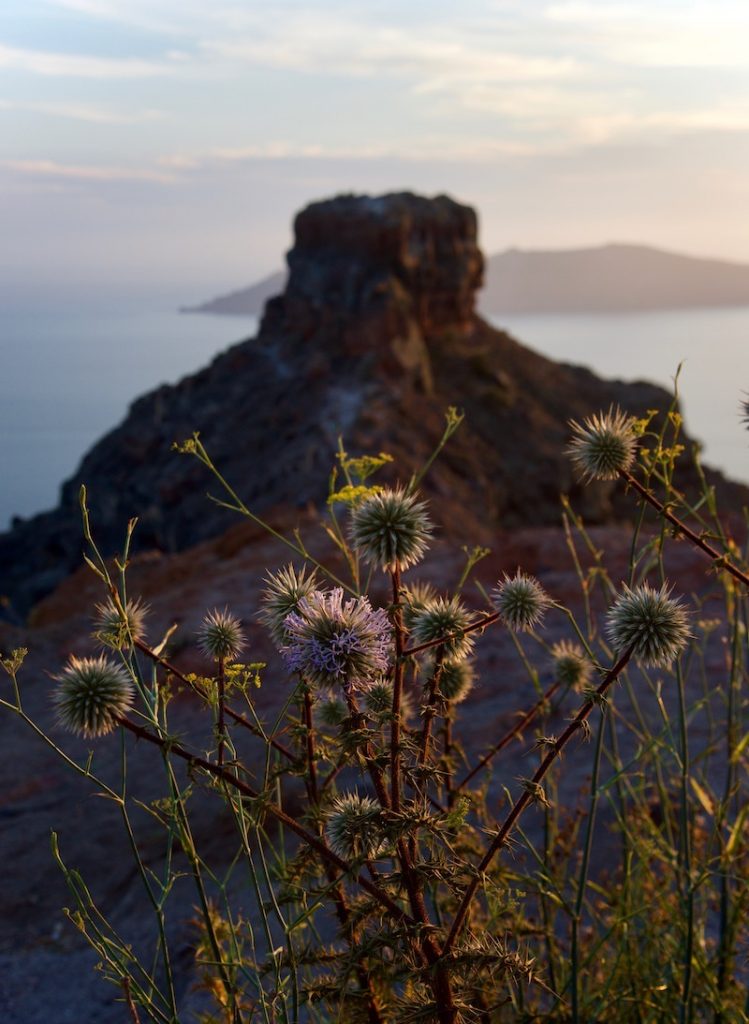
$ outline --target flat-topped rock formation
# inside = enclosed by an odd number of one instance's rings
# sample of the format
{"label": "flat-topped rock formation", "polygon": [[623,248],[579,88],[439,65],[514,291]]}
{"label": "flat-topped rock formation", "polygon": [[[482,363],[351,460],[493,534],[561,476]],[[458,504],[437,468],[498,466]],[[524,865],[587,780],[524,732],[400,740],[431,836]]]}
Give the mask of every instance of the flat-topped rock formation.
{"label": "flat-topped rock formation", "polygon": [[[632,512],[616,484],[579,489],[564,453],[570,417],[578,419],[615,403],[634,413],[669,404],[667,393],[652,384],[603,381],[583,368],[558,364],[532,352],[501,331],[494,330],[473,312],[483,267],[474,211],[444,196],[428,199],[405,193],[380,197],[346,196],[309,206],[296,217],[294,246],[288,255],[289,277],[285,293],[268,303],[259,334],[225,351],[200,372],[138,398],[123,421],[88,452],[75,474],[63,487],[58,508],[18,524],[0,538],[0,591],[21,616],[79,565],[84,546],[77,498],[81,483],[87,484],[96,540],[106,554],[120,550],[129,518],[138,516],[137,549],[181,550],[224,532],[237,518],[207,499],[206,491],[220,492],[208,471],[193,459],[175,453],[172,445],[197,431],[217,466],[251,509],[263,514],[324,503],[339,435],[350,453],[387,451],[395,457],[391,478],[405,478],[422,465],[441,436],[447,406],[463,410],[466,420],[424,481],[423,490],[437,502],[444,530],[467,541],[490,542],[498,528],[559,522],[559,492],[571,493],[589,520],[603,522]],[[748,494],[736,486],[731,499],[737,509]]]}
{"label": "flat-topped rock formation", "polygon": [[[489,316],[528,314],[625,313],[705,307],[749,306],[749,264],[683,255],[644,245],[614,243],[587,248],[554,250],[528,250],[513,248],[490,256],[485,260],[484,286],[478,298],[478,309]],[[250,286],[219,297],[184,311],[239,316],[260,316],[267,300],[284,291],[286,275],[279,271]]]}

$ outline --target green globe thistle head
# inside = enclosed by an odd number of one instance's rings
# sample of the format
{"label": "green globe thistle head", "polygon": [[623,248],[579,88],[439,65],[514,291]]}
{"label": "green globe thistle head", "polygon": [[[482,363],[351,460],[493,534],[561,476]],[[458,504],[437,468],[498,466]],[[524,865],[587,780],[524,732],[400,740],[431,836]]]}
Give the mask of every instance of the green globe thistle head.
{"label": "green globe thistle head", "polygon": [[106,602],[96,605],[95,631],[93,635],[105,646],[118,650],[128,647],[145,636],[145,620],[150,608],[139,599],[125,601],[123,616],[111,597]]}
{"label": "green globe thistle head", "polygon": [[405,628],[410,632],[413,626],[414,618],[417,613],[439,596],[437,590],[431,583],[423,581],[417,581],[401,589],[402,618]]}
{"label": "green globe thistle head", "polygon": [[349,718],[349,710],[345,701],[332,695],[325,695],[322,699],[316,701],[314,705],[315,717],[321,726],[329,728],[339,728],[343,722]]}
{"label": "green globe thistle head", "polygon": [[231,661],[235,659],[246,644],[245,637],[239,619],[233,615],[226,608],[222,611],[215,609],[206,615],[197,635],[199,645],[204,654],[215,661]]}
{"label": "green globe thistle head", "polygon": [[414,614],[411,630],[411,640],[415,646],[449,637],[439,647],[443,653],[443,659],[456,661],[466,657],[472,650],[474,643],[473,635],[463,633],[471,623],[471,616],[458,597],[448,598],[438,597],[428,602]]}
{"label": "green globe thistle head", "polygon": [[[392,716],[393,698],[393,685],[391,681],[383,678],[364,693],[364,704],[370,715],[382,722],[389,720]],[[401,694],[400,707],[402,718],[407,720],[413,712],[412,697],[404,690]]]}
{"label": "green globe thistle head", "polygon": [[494,604],[503,623],[514,632],[529,631],[541,622],[544,614],[552,602],[536,578],[523,573],[518,569],[514,577],[510,577],[506,572],[493,593]]}
{"label": "green globe thistle head", "polygon": [[613,405],[606,414],[602,412],[585,419],[582,424],[571,420],[570,424],[573,434],[567,450],[581,478],[586,481],[616,479],[620,471],[628,471],[634,462],[637,441],[634,428],[635,420]]}
{"label": "green globe thistle head", "polygon": [[691,636],[688,625],[688,613],[679,601],[670,597],[670,589],[665,583],[658,591],[646,583],[631,590],[625,583],[622,592],[607,614],[607,634],[615,652],[620,653],[632,648],[634,657],[645,667],[668,668],[683,650]]}
{"label": "green globe thistle head", "polygon": [[367,563],[387,571],[404,570],[420,561],[426,551],[432,532],[432,527],[424,503],[417,500],[416,496],[400,488],[379,490],[365,499],[352,510],[350,535],[353,547]]}
{"label": "green globe thistle head", "polygon": [[449,661],[442,665],[439,680],[439,690],[443,697],[451,704],[463,702],[473,688],[475,677],[475,671],[472,662],[467,660]]}
{"label": "green globe thistle head", "polygon": [[125,714],[132,704],[134,693],[133,683],[124,668],[102,655],[94,658],[78,658],[71,656],[63,671],[55,678],[58,684],[54,699],[58,720],[66,729],[88,739],[107,735],[117,726],[119,717]]}
{"label": "green globe thistle head", "polygon": [[328,843],[333,851],[340,857],[347,860],[369,859],[377,857],[384,847],[381,834],[382,820],[381,807],[374,799],[354,793],[341,795],[336,799],[328,812],[325,833]]}
{"label": "green globe thistle head", "polygon": [[285,620],[290,613],[298,611],[300,601],[317,589],[318,584],[314,571],[307,573],[306,569],[297,570],[291,563],[274,574],[266,576],[266,586],[261,599],[262,608],[259,618],[268,629],[274,642],[279,648],[288,642],[288,635],[285,625]]}
{"label": "green globe thistle head", "polygon": [[589,682],[593,671],[593,666],[580,644],[564,640],[552,645],[551,652],[555,680],[564,686],[581,692]]}

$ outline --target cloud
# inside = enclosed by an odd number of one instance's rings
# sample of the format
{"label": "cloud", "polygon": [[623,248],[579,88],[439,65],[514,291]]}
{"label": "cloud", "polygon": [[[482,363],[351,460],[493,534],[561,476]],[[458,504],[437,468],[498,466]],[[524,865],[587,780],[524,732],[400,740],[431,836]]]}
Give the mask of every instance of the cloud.
{"label": "cloud", "polygon": [[275,141],[231,147],[219,147],[192,154],[174,154],[161,157],[158,162],[159,166],[174,171],[199,172],[222,165],[227,166],[249,162],[280,160],[289,161],[383,161],[396,160],[409,163],[445,161],[451,162],[476,160],[488,161],[502,157],[526,156],[538,151],[537,147],[524,143],[483,138],[461,142],[452,137],[411,140],[407,143],[349,145],[339,146],[301,144],[289,141]]}
{"label": "cloud", "polygon": [[30,160],[10,159],[0,161],[0,167],[13,173],[27,177],[77,182],[149,182],[161,184],[172,184],[178,180],[176,175],[167,171],[114,166],[65,164],[52,160]]}
{"label": "cloud", "polygon": [[15,70],[46,76],[106,79],[140,79],[169,74],[175,69],[168,63],[132,58],[106,58],[87,55],[74,55],[16,48],[0,45],[0,69]]}
{"label": "cloud", "polygon": [[163,116],[163,112],[153,109],[129,112],[117,111],[97,106],[81,104],[48,102],[21,102],[13,100],[0,99],[0,111],[19,111],[66,119],[77,120],[94,124],[107,124],[114,125],[137,124],[159,119]]}
{"label": "cloud", "polygon": [[746,35],[749,28],[749,7],[744,3],[713,1],[709,3],[680,3],[671,7],[652,3],[565,2],[553,4],[546,9],[545,16],[552,25],[567,26],[575,31],[580,48],[589,52],[599,61],[610,60],[636,68],[746,68]]}

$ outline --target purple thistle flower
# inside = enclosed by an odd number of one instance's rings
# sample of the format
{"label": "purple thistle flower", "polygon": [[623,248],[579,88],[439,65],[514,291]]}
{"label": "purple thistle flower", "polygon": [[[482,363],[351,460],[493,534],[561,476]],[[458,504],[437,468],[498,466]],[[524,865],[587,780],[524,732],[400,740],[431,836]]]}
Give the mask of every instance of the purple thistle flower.
{"label": "purple thistle flower", "polygon": [[337,588],[329,592],[315,591],[299,601],[298,610],[289,614],[284,622],[288,642],[280,649],[290,671],[302,674],[309,683],[322,687],[341,685],[345,690],[368,689],[386,670],[392,645],[392,630],[385,609],[373,609],[365,596],[343,601],[343,589]]}

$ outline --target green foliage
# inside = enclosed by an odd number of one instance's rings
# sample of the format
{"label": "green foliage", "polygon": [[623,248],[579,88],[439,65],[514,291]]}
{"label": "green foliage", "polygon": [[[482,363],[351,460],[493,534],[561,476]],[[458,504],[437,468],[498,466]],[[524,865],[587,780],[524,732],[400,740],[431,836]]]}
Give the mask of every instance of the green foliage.
{"label": "green foliage", "polygon": [[[639,419],[594,417],[577,429],[576,453],[592,439],[606,475],[623,475],[638,502],[625,577],[566,499],[563,503],[564,536],[581,591],[573,612],[523,572],[477,585],[479,600],[460,595],[488,550],[463,546],[466,565],[454,593],[443,594],[424,580],[403,582],[394,566],[386,608],[378,612],[343,520],[381,489],[365,482],[393,460],[387,455],[349,457],[340,443],[323,527],[343,570],[314,559],[299,534],[283,538],[249,510],[212,463],[197,434],[177,448],[213,471],[225,505],[269,529],[315,577],[291,566],[268,578],[261,616],[282,652],[271,664],[220,661],[208,676],[181,674],[166,655],[171,632],[155,647],[127,623],[126,568],[134,523],[130,523],[116,578],[95,546],[84,491],[81,496],[89,564],[103,585],[107,623],[121,662],[110,673],[136,701],[132,711],[118,704],[116,720],[139,741],[117,783],[97,777],[92,756],[79,763],[27,717],[16,678],[26,652],[20,648],[0,660],[14,684],[14,699],[0,702],[119,809],[135,869],[154,916],[154,950],[138,950],[109,923],[81,875],[67,866],[53,836],[53,853],[71,892],[70,920],[98,953],[104,978],[117,985],[134,1020],[187,1024],[177,994],[179,965],[169,939],[174,888],[190,880],[196,903],[191,928],[196,985],[210,1002],[200,1024],[414,1022],[502,1024],[519,1021],[633,1024],[746,1021],[749,938],[749,805],[746,799],[749,739],[746,723],[748,572],[742,549],[719,518],[712,490],[687,497],[673,487],[674,469],[684,454],[676,407]],[[507,720],[489,750],[479,752],[461,730],[462,703],[480,657],[495,630],[502,630],[536,692],[518,690],[517,717]],[[310,645],[310,665],[325,658],[326,671],[279,670],[321,600],[366,606],[388,632],[387,658],[370,658],[371,679],[336,678],[334,653],[362,655],[363,640],[333,616],[322,650]],[[704,581],[690,598],[691,622],[671,598],[665,570],[675,535],[706,554]],[[135,823],[126,766],[146,743],[160,752],[164,795],[143,806],[152,832]],[[205,729],[190,747],[168,721],[174,679],[204,699]],[[195,809],[214,800],[221,825],[221,853],[203,850],[192,825]],[[403,493],[408,499],[463,418],[452,408],[436,451]],[[254,700],[262,680],[265,693],[282,694],[275,720],[261,718]],[[587,778],[583,788],[566,786],[570,751],[583,739],[574,756]],[[624,460],[609,459],[609,430],[626,431]],[[88,690],[74,722],[89,724]],[[334,585],[342,594],[306,600]],[[484,598],[494,582],[494,609]],[[140,661],[130,655],[136,632]]]}

